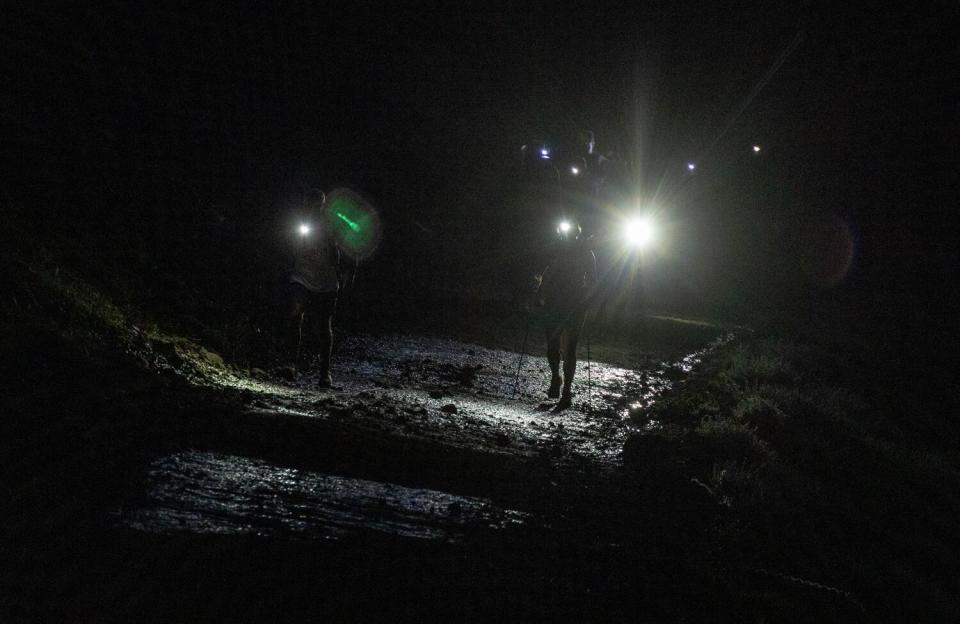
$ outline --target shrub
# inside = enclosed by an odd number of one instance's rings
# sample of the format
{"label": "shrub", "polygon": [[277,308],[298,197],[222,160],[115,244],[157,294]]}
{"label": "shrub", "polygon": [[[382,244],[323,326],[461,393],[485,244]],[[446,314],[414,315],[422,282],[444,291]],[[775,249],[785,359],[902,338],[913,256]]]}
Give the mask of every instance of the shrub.
{"label": "shrub", "polygon": [[732,415],[734,420],[754,428],[759,435],[766,439],[778,433],[784,425],[787,419],[787,415],[775,402],[756,394],[752,394],[743,398],[733,409]]}

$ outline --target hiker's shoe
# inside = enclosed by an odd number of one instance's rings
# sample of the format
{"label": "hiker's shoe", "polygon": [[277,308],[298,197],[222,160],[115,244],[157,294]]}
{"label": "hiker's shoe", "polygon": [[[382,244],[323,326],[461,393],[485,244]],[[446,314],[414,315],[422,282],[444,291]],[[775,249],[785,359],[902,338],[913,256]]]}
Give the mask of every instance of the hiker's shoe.
{"label": "hiker's shoe", "polygon": [[560,396],[561,379],[558,377],[553,377],[550,384],[547,394],[547,398],[559,398]]}
{"label": "hiker's shoe", "polygon": [[569,389],[565,389],[559,401],[556,405],[553,411],[557,412],[571,407],[572,403],[572,394]]}

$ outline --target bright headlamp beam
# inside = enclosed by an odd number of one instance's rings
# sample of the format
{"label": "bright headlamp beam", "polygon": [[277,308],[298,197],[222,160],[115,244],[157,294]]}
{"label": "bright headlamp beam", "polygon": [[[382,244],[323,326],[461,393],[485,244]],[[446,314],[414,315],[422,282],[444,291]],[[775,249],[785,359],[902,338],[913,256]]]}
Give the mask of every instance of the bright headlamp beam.
{"label": "bright headlamp beam", "polygon": [[558,226],[558,230],[563,234],[567,234],[571,231],[572,227],[571,223],[568,221],[561,221]]}
{"label": "bright headlamp beam", "polygon": [[298,230],[301,235],[304,236],[308,235],[310,233],[311,229],[309,225],[304,223],[305,224],[300,224]]}
{"label": "bright headlamp beam", "polygon": [[549,159],[550,157],[550,150],[546,147],[544,147],[540,149],[540,155],[542,159]]}
{"label": "bright headlamp beam", "polygon": [[578,167],[574,166],[572,166],[570,170],[573,175],[579,175],[580,171],[580,170]]}
{"label": "bright headlamp beam", "polygon": [[761,151],[761,147],[758,145],[753,145],[752,149],[754,153],[758,153]]}
{"label": "bright headlamp beam", "polygon": [[640,249],[650,244],[654,237],[655,233],[653,225],[649,218],[635,218],[626,223],[624,229],[624,238],[627,244],[635,248]]}
{"label": "bright headlamp beam", "polygon": [[692,172],[693,171],[697,168],[696,167],[695,163],[691,162],[689,162],[688,164],[687,162],[687,167],[688,171]]}

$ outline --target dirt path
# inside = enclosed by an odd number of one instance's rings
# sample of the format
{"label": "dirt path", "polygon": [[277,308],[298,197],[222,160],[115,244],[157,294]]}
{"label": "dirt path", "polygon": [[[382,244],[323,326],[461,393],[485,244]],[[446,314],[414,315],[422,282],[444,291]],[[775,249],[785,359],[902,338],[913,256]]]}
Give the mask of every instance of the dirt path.
{"label": "dirt path", "polygon": [[299,538],[336,538],[352,532],[372,531],[413,538],[451,540],[469,530],[506,530],[521,524],[552,525],[551,499],[577,482],[585,485],[617,468],[624,440],[633,423],[627,413],[650,405],[723,338],[675,363],[659,362],[645,369],[631,370],[599,362],[583,363],[576,381],[574,407],[558,413],[541,400],[549,371],[545,357],[525,356],[519,384],[515,385],[519,354],[441,338],[396,336],[354,336],[336,355],[337,385],[333,390],[318,390],[308,374],[291,383],[225,376],[206,383],[241,389],[244,405],[225,442],[156,458],[145,477],[145,491],[122,506],[117,515],[119,525],[154,532],[183,531]]}

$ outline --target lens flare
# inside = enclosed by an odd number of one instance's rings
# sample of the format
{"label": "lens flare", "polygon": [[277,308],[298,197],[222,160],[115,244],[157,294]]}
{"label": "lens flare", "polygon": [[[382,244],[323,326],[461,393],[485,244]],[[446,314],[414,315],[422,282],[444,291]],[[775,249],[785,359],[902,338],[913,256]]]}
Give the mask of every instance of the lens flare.
{"label": "lens flare", "polygon": [[651,220],[646,217],[632,219],[625,224],[623,233],[626,243],[634,248],[640,249],[645,247],[651,243],[655,236],[655,229]]}
{"label": "lens flare", "polygon": [[382,233],[380,220],[377,210],[358,193],[346,188],[338,188],[327,194],[324,225],[328,227],[343,252],[355,260],[365,259],[373,253],[379,244]]}
{"label": "lens flare", "polygon": [[359,224],[348,217],[341,211],[335,212],[335,216],[345,223],[353,232],[359,232],[361,228]]}

